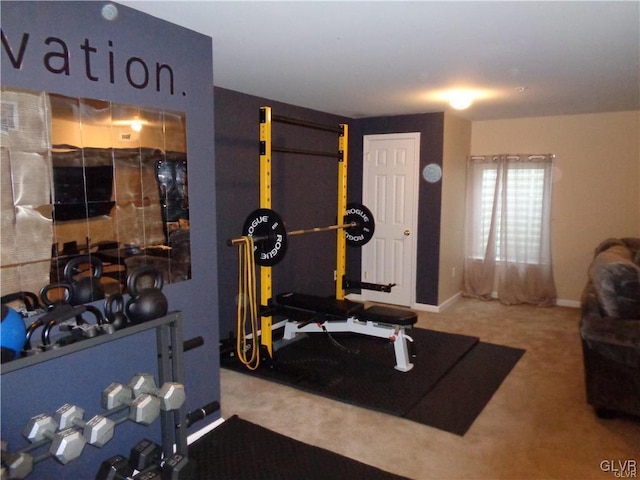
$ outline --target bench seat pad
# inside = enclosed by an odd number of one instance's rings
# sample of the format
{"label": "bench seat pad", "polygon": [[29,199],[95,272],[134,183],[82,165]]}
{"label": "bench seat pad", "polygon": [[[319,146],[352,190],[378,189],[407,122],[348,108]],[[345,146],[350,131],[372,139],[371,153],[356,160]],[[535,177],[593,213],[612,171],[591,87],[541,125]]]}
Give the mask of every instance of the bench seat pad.
{"label": "bench seat pad", "polygon": [[357,316],[360,320],[377,322],[403,326],[409,326],[415,324],[417,321],[417,314],[413,311],[394,308],[383,306],[372,306],[359,313]]}
{"label": "bench seat pad", "polygon": [[324,297],[312,295],[296,293],[285,293],[277,296],[276,300],[279,305],[318,313],[340,318],[356,316],[365,308],[363,304],[344,299],[340,300],[332,297]]}

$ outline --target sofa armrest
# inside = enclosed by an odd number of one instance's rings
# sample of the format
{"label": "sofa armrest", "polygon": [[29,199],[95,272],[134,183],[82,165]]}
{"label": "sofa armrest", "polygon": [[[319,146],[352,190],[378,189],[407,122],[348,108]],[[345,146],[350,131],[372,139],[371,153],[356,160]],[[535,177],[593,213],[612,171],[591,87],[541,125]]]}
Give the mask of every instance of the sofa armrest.
{"label": "sofa armrest", "polygon": [[617,319],[592,315],[585,315],[580,322],[580,331],[583,342],[591,349],[597,351],[602,355],[615,361],[635,367],[640,367],[640,319]]}

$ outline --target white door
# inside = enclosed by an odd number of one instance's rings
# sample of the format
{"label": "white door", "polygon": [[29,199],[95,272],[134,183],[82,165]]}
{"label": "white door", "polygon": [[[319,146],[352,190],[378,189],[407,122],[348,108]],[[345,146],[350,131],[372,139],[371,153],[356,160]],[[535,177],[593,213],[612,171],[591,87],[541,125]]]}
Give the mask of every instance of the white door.
{"label": "white door", "polygon": [[362,296],[367,300],[405,306],[411,306],[415,299],[415,267],[417,236],[417,200],[420,133],[370,135],[364,136],[363,197],[363,204],[372,210],[375,221],[375,230],[373,238],[362,248],[362,281],[377,284],[395,284],[390,293],[362,289]]}

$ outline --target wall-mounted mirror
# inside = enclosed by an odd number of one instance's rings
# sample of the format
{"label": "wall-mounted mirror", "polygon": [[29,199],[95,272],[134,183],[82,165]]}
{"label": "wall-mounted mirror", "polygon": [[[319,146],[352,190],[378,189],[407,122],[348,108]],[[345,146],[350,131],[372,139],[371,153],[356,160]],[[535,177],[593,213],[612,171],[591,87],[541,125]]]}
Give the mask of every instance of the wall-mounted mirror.
{"label": "wall-mounted mirror", "polygon": [[75,98],[44,92],[38,92],[2,87],[0,178],[1,224],[0,264],[1,296],[21,291],[38,293],[46,285],[70,280],[63,271],[68,262],[79,256],[97,257],[102,265],[101,281],[107,294],[125,291],[127,273],[142,264],[151,264],[162,272],[166,284],[190,279],[189,214],[185,114],[93,99]]}

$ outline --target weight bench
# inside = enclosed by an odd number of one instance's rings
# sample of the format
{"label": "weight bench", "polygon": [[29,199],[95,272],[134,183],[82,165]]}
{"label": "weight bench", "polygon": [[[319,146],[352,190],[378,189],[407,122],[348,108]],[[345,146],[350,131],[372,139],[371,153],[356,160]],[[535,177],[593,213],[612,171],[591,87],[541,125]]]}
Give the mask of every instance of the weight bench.
{"label": "weight bench", "polygon": [[298,333],[349,332],[389,339],[394,345],[396,364],[394,368],[402,372],[410,371],[413,366],[409,358],[409,351],[407,341],[414,341],[405,332],[405,328],[410,328],[418,320],[415,312],[383,306],[374,306],[365,308],[363,304],[347,300],[339,300],[329,297],[324,297],[295,293],[287,293],[276,296],[275,312],[287,317],[283,339],[288,340],[293,340]]}

